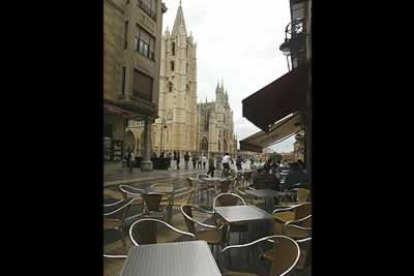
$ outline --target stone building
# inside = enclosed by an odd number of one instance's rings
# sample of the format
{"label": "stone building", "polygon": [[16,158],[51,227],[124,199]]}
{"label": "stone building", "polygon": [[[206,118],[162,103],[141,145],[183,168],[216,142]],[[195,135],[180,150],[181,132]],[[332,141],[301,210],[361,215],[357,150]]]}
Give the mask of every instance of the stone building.
{"label": "stone building", "polygon": [[233,111],[230,106],[227,91],[226,92],[223,85],[218,83],[216,89],[216,100],[212,102],[198,103],[199,123],[199,149],[203,152],[221,153],[226,152],[233,154],[235,154],[237,149],[237,142],[234,133]]}
{"label": "stone building", "polygon": [[[228,151],[234,153],[236,145],[233,129],[233,113],[228,102],[228,94],[224,90],[223,85],[217,85],[215,102],[197,104],[197,45],[191,33],[189,34],[186,25],[182,7],[180,3],[171,32],[167,29],[162,37],[161,50],[161,63],[159,83],[159,106],[158,117],[152,127],[152,136],[151,141],[152,151],[156,153],[177,151],[184,152],[219,152]],[[126,143],[137,144],[138,154],[142,155],[143,124],[138,122],[130,122]]]}
{"label": "stone building", "polygon": [[167,10],[162,0],[139,0],[135,1],[121,0],[104,0],[104,114],[104,164],[112,164],[120,161],[127,146],[135,147],[135,143],[128,144],[129,134],[124,132],[129,120],[139,120],[143,122],[144,135],[142,144],[144,149],[144,161],[141,166],[143,170],[152,170],[152,164],[149,158],[150,150],[151,125],[158,113],[158,101],[161,43],[162,19],[163,13]]}

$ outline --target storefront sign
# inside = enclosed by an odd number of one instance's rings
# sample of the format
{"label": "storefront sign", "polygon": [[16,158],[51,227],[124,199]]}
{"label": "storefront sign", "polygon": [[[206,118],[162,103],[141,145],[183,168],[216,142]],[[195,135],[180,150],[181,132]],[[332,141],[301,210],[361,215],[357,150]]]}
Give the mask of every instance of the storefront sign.
{"label": "storefront sign", "polygon": [[104,104],[104,110],[107,112],[117,115],[125,117],[132,117],[135,115],[132,113],[127,111],[120,108],[116,106],[105,103]]}

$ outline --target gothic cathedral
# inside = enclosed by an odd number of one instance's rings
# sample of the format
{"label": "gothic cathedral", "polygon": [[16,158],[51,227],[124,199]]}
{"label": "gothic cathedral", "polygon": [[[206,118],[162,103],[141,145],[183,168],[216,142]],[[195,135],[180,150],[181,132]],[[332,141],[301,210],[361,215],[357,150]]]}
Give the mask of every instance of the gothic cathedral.
{"label": "gothic cathedral", "polygon": [[234,134],[233,113],[229,104],[227,91],[224,90],[223,84],[216,84],[216,102],[197,103],[197,45],[194,41],[192,35],[187,33],[182,7],[180,3],[171,33],[167,28],[162,38],[161,45],[161,60],[158,113],[159,117],[152,126],[152,151],[157,153],[162,152],[172,152],[177,150],[181,152],[214,153],[221,153],[226,152],[235,153],[237,143]]}

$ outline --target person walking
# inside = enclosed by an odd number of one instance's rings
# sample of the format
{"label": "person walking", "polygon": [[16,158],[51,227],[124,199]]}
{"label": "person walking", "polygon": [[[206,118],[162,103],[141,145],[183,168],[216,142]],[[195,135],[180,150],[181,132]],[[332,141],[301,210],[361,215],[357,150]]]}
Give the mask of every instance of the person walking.
{"label": "person walking", "polygon": [[224,178],[230,175],[230,162],[232,162],[231,155],[230,157],[229,153],[225,153],[222,160],[223,170],[222,174]]}
{"label": "person walking", "polygon": [[208,160],[209,169],[208,170],[207,175],[211,175],[211,177],[214,177],[214,172],[215,168],[214,163],[215,160],[214,159],[213,154],[211,154],[209,159]]}
{"label": "person walking", "polygon": [[133,170],[133,168],[135,164],[135,155],[133,151],[131,149],[130,154],[129,162],[130,168],[130,172],[134,171]]}
{"label": "person walking", "polygon": [[203,154],[202,160],[203,166],[203,170],[207,169],[206,168],[206,164],[208,161],[206,156],[204,155]]}
{"label": "person walking", "polygon": [[190,156],[188,152],[186,152],[184,156],[185,166],[185,170],[188,170],[188,164],[190,160]]}
{"label": "person walking", "polygon": [[242,160],[241,156],[238,156],[237,160],[236,158],[236,163],[237,171],[240,172],[242,171]]}
{"label": "person walking", "polygon": [[202,167],[202,156],[199,156],[197,160],[198,160],[198,164],[197,165],[198,169],[201,169]]}
{"label": "person walking", "polygon": [[130,156],[131,150],[129,147],[126,151],[125,158],[126,163],[126,167],[129,168],[130,166]]}
{"label": "person walking", "polygon": [[194,154],[193,153],[192,158],[193,169],[196,169],[196,165],[198,160],[198,158],[196,154]]}
{"label": "person walking", "polygon": [[179,164],[180,162],[180,153],[178,150],[177,155],[176,164],[177,170],[180,170]]}

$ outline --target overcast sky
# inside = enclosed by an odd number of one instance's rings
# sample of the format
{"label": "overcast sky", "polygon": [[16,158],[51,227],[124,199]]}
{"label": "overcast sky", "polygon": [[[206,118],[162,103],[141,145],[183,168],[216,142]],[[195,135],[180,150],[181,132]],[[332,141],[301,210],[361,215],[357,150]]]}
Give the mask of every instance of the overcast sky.
{"label": "overcast sky", "polygon": [[[182,0],[182,6],[186,24],[187,32],[191,32],[197,44],[197,61],[198,101],[205,101],[206,97],[210,101],[215,99],[215,90],[218,79],[224,79],[224,88],[228,90],[230,104],[234,113],[235,131],[239,141],[260,130],[242,116],[242,100],[288,72],[286,57],[279,50],[279,46],[284,42],[284,29],[290,21],[289,0],[261,0],[257,1],[245,0]],[[168,9],[163,18],[163,33],[169,27],[171,32],[180,0],[163,0]],[[272,147],[279,152],[293,151],[293,137]]]}

